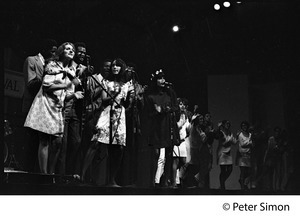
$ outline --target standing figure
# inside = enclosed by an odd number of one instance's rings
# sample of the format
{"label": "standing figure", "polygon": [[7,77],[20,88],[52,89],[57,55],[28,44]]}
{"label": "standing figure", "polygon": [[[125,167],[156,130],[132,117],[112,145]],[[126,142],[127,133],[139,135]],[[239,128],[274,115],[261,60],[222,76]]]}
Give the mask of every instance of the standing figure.
{"label": "standing figure", "polygon": [[250,124],[246,121],[241,122],[241,131],[237,135],[238,148],[237,157],[237,165],[239,166],[240,170],[240,177],[239,181],[242,190],[248,189],[249,180],[251,175],[251,154],[253,145],[252,140],[252,135],[249,131]]}
{"label": "standing figure", "polygon": [[221,171],[219,176],[220,184],[220,188],[225,191],[225,183],[226,181],[229,177],[232,172],[233,166],[233,161],[231,151],[231,146],[236,143],[236,140],[232,133],[230,129],[231,125],[230,121],[226,120],[223,120],[222,122],[218,124],[219,130],[218,128],[217,136],[219,140],[219,144],[217,150],[217,162],[220,167]]}
{"label": "standing figure", "polygon": [[264,170],[264,156],[267,148],[268,140],[268,135],[267,130],[266,130],[262,128],[262,123],[258,122],[252,126],[250,126],[249,131],[252,135],[252,140],[253,146],[251,156],[251,168],[252,172],[251,179],[251,187],[252,189],[262,187],[261,183],[258,182],[260,177],[262,177],[262,174]]}
{"label": "standing figure", "polygon": [[206,176],[204,186],[205,184],[205,188],[209,188],[210,184],[210,174],[209,172],[211,171],[213,162],[213,147],[212,147],[215,137],[216,137],[215,132],[214,125],[211,119],[212,119],[212,116],[210,112],[206,112],[206,113],[204,116],[204,131],[207,137],[206,144],[208,148],[209,154],[208,152],[209,162],[208,169],[209,171]]}
{"label": "standing figure", "polygon": [[191,127],[187,143],[187,154],[186,163],[183,167],[181,174],[183,187],[203,187],[205,178],[208,172],[209,156],[208,148],[206,144],[207,137],[204,131],[204,119],[202,114],[196,113],[193,117],[191,121]]}
{"label": "standing figure", "polygon": [[153,188],[155,185],[155,177],[157,169],[158,161],[160,154],[160,149],[163,148],[165,149],[165,160],[164,172],[161,181],[161,185],[164,187],[168,187],[168,183],[171,178],[172,168],[172,155],[174,144],[179,144],[179,133],[177,125],[177,121],[179,110],[176,94],[172,87],[167,86],[165,83],[164,73],[160,70],[152,74],[151,83],[146,98],[148,113],[149,123],[148,144],[154,148],[154,155],[152,163],[153,172],[151,181]]}
{"label": "standing figure", "polygon": [[137,181],[138,177],[137,175],[138,171],[138,156],[141,140],[141,134],[142,136],[141,127],[141,113],[144,107],[144,92],[145,88],[139,83],[139,79],[138,74],[136,70],[136,65],[133,63],[128,63],[127,66],[126,73],[127,79],[125,80],[132,84],[132,89],[129,93],[127,99],[125,103],[126,107],[126,148],[124,149],[124,153],[122,167],[122,173],[120,178],[123,185],[137,185]]}
{"label": "standing figure", "polygon": [[[177,172],[178,168],[179,170],[184,166],[186,162],[187,152],[187,145],[190,128],[190,124],[188,112],[187,107],[188,107],[188,103],[187,99],[183,98],[178,98],[178,100],[180,111],[180,118],[178,122],[177,123],[179,131],[180,139],[180,145],[178,146],[174,146],[173,151],[173,164],[172,179],[171,181],[172,187],[177,187],[178,174]],[[180,182],[180,178],[179,176],[179,180]]]}
{"label": "standing figure", "polygon": [[[23,73],[25,85],[25,88],[22,100],[22,111],[26,117],[34,99],[40,88],[42,84],[44,68],[45,67],[45,63],[48,59],[53,57],[57,48],[57,42],[52,39],[44,39],[40,47],[40,52],[36,55],[27,57],[24,63],[23,69]],[[36,172],[35,169],[37,165],[37,156],[39,143],[38,136],[38,132],[30,128],[26,128],[26,154],[25,170],[31,172]]]}
{"label": "standing figure", "polygon": [[280,190],[280,187],[282,179],[281,175],[282,157],[286,147],[286,141],[282,139],[282,130],[280,127],[276,126],[274,129],[274,135],[269,137],[268,141],[268,145],[264,158],[264,170],[262,174],[262,177],[267,177],[268,179],[268,185],[267,185],[270,189],[268,190],[275,191]]}
{"label": "standing figure", "polygon": [[125,73],[126,65],[124,61],[118,58],[118,59],[113,60],[111,67],[110,73],[105,84],[106,89],[102,91],[102,110],[95,127],[95,133],[91,140],[91,144],[85,156],[81,174],[81,178],[83,181],[87,169],[94,157],[96,152],[100,147],[102,145],[107,145],[108,149],[109,169],[108,181],[107,185],[113,187],[119,187],[115,180],[122,161],[123,151],[123,147],[126,146],[126,130],[125,111],[124,102],[131,87],[129,82],[125,82]]}
{"label": "standing figure", "polygon": [[[82,136],[82,142],[80,150],[80,162],[83,162],[86,153],[89,148],[90,142],[92,137],[95,132],[94,132],[96,124],[100,116],[102,109],[101,104],[102,106],[102,92],[105,85],[105,79],[109,74],[110,69],[111,65],[111,60],[107,59],[103,61],[103,64],[101,70],[91,76],[87,77],[87,83],[85,97],[86,95],[86,101],[85,120]],[[98,175],[102,175],[101,173],[97,173],[98,166],[106,166],[101,162],[107,157],[107,153],[106,146],[99,146],[101,147],[95,154],[92,165],[88,171],[86,175],[86,181],[88,180],[95,183]]]}
{"label": "standing figure", "polygon": [[[42,85],[33,102],[26,119],[24,126],[38,131],[39,143],[38,157],[40,169],[41,172],[46,174],[48,173],[53,174],[55,170],[55,167],[58,155],[60,151],[64,129],[64,122],[63,115],[64,101],[66,97],[74,97],[73,85],[79,85],[79,80],[75,76],[75,69],[72,65],[72,61],[75,52],[75,48],[73,44],[69,42],[65,42],[57,49],[55,57],[46,64]],[[51,148],[49,156],[49,146]],[[48,163],[48,155],[49,157],[49,166]]]}
{"label": "standing figure", "polygon": [[[64,129],[63,144],[58,161],[58,166],[59,174],[64,175],[66,174],[71,175],[80,174],[80,165],[79,150],[81,143],[81,133],[83,113],[84,100],[79,97],[75,94],[73,98],[67,98],[65,102],[64,115]],[[75,43],[75,54],[74,59],[72,65],[76,70],[76,76],[81,79],[81,86],[73,87],[75,92],[80,91],[82,95],[85,88],[86,89],[84,84],[86,81],[86,74],[92,72],[88,72],[87,66],[83,65],[84,61],[86,57],[86,46],[84,42]]]}

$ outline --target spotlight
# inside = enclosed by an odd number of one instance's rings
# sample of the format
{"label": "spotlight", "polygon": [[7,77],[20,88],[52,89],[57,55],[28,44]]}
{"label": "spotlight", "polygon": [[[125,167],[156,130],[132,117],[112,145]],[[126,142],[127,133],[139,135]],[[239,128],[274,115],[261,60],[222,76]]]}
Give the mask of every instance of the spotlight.
{"label": "spotlight", "polygon": [[227,8],[230,7],[230,2],[226,1],[224,3],[223,1],[223,6]]}
{"label": "spotlight", "polygon": [[174,32],[178,32],[179,30],[179,26],[178,25],[174,25],[172,28],[173,33]]}
{"label": "spotlight", "polygon": [[216,10],[220,10],[220,8],[221,8],[219,4],[214,4],[214,9]]}

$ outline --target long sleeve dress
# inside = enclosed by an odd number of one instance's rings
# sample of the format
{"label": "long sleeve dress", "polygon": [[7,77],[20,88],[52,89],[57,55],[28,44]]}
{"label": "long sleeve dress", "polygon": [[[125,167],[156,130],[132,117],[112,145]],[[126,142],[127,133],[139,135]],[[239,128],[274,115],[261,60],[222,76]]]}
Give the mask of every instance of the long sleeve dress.
{"label": "long sleeve dress", "polygon": [[236,143],[236,140],[232,133],[231,133],[228,135],[226,135],[221,129],[220,132],[221,136],[219,140],[219,144],[217,150],[217,163],[220,165],[232,165],[233,163],[233,161],[231,153],[231,146]]}
{"label": "long sleeve dress", "polygon": [[24,126],[48,134],[62,137],[64,129],[64,120],[62,111],[64,106],[64,100],[68,92],[73,92],[73,85],[69,90],[61,89],[53,91],[47,91],[47,88],[54,84],[66,84],[71,82],[69,78],[66,74],[67,73],[75,77],[75,67],[63,67],[62,63],[58,61],[50,61],[45,68],[45,73],[42,85],[33,102],[27,116],[25,121]]}
{"label": "long sleeve dress", "polygon": [[237,161],[238,166],[249,167],[251,167],[251,154],[252,144],[251,133],[249,133],[249,136],[245,136],[243,133],[239,133],[237,140],[238,144],[238,148]]}
{"label": "long sleeve dress", "polygon": [[[100,143],[126,146],[126,126],[125,113],[125,109],[123,105],[125,99],[126,99],[128,91],[132,88],[129,82],[125,83],[121,83],[113,81],[105,81],[105,85],[109,93],[113,94],[117,92],[118,93],[115,99],[118,103],[117,105],[114,101],[113,105],[106,105],[101,113],[96,125],[96,132],[93,136],[91,140],[100,142]],[[110,116],[111,109],[113,109],[112,120],[112,140],[110,144]]]}

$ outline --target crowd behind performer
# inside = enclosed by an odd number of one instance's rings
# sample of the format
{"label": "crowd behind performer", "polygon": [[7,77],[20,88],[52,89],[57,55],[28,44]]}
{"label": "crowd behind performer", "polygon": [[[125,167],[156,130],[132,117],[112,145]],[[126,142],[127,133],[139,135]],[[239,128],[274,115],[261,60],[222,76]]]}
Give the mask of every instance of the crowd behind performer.
{"label": "crowd behind performer", "polygon": [[[206,141],[209,151],[209,171],[212,169],[213,159],[213,147],[212,147],[214,140],[216,137],[213,121],[212,123],[212,116],[210,112],[207,112],[204,117],[205,132],[207,136],[207,141]],[[210,178],[209,173],[207,173],[207,176],[205,180],[205,187],[208,188],[209,188]]]}
{"label": "crowd behind performer", "polygon": [[[53,57],[57,48],[57,42],[52,39],[44,39],[41,44],[40,51],[37,55],[27,57],[24,62],[23,69],[23,75],[24,79],[25,89],[22,100],[22,112],[27,116],[29,110],[35,97],[39,90],[42,84],[43,75],[45,63],[48,59]],[[25,171],[33,172],[37,172],[36,169],[38,167],[37,162],[38,149],[39,143],[38,136],[38,132],[30,128],[26,128],[26,140],[27,150],[25,155],[30,157],[26,157],[25,166]]]}
{"label": "crowd behind performer", "polygon": [[221,171],[219,176],[220,184],[220,188],[225,191],[225,183],[227,179],[228,179],[232,172],[233,166],[233,162],[231,148],[236,142],[236,139],[230,129],[231,125],[230,121],[226,120],[223,120],[222,122],[218,124],[219,129],[218,130],[218,138],[219,142],[217,150],[217,162],[219,166],[220,164],[220,169]]}
{"label": "crowd behind performer", "polygon": [[276,126],[274,129],[274,133],[273,135],[269,137],[268,142],[267,150],[266,150],[264,158],[264,170],[261,177],[259,178],[264,178],[264,177],[268,178],[267,181],[267,186],[271,189],[267,189],[270,190],[275,191],[280,190],[279,186],[281,185],[281,170],[282,156],[286,146],[286,141],[282,139],[282,130],[280,127]]}
{"label": "crowd behind performer", "polygon": [[[81,162],[83,162],[86,153],[89,148],[90,142],[93,135],[96,124],[99,118],[101,112],[102,98],[102,92],[105,85],[105,80],[109,73],[112,60],[106,58],[102,63],[102,68],[98,72],[87,78],[86,97],[86,111],[85,122],[83,131],[82,140],[83,140],[80,153],[81,155]],[[95,153],[95,157],[94,157],[92,166],[86,175],[85,181],[90,180],[88,181],[94,182],[93,177],[94,172],[93,168],[94,168],[98,165],[100,165],[103,160],[107,157],[107,147],[102,145]]]}
{"label": "crowd behind performer", "polygon": [[290,143],[288,139],[288,133],[286,130],[282,130],[281,136],[283,141],[282,158],[282,171],[281,175],[282,179],[279,188],[279,190],[283,191],[290,190],[289,188],[291,187],[291,177],[293,173],[294,168],[293,167],[293,148]]}
{"label": "crowd behind performer", "polygon": [[251,166],[252,168],[251,161],[251,155],[253,144],[252,139],[252,135],[249,131],[250,124],[246,121],[241,122],[241,130],[242,131],[237,134],[237,138],[238,148],[236,160],[238,165],[240,169],[240,177],[239,181],[242,190],[247,190],[251,175]]}
{"label": "crowd behind performer", "polygon": [[261,127],[261,123],[257,123],[252,126],[250,126],[249,131],[251,132],[252,136],[252,141],[253,145],[251,153],[251,189],[254,189],[261,185],[257,182],[259,177],[261,177],[261,175],[264,169],[264,155],[267,148],[268,138],[267,131]]}
{"label": "crowd behind performer", "polygon": [[144,106],[144,92],[145,88],[139,83],[139,79],[138,74],[136,70],[137,68],[134,63],[128,63],[126,70],[127,81],[131,83],[132,89],[128,94],[127,100],[125,101],[126,113],[126,147],[124,151],[123,161],[121,171],[121,181],[123,185],[137,185],[138,153],[139,145],[141,142],[141,138],[142,134],[141,129],[141,113]]}
{"label": "crowd behind performer", "polygon": [[204,118],[202,114],[196,113],[193,117],[191,121],[191,126],[190,133],[188,138],[187,147],[187,156],[186,163],[184,166],[181,174],[183,187],[203,187],[205,178],[208,171],[208,148],[206,144],[207,137],[203,130],[204,130]]}
{"label": "crowd behind performer", "polygon": [[72,87],[75,94],[69,96],[72,97],[67,97],[65,101],[64,112],[64,128],[63,143],[60,154],[58,160],[59,174],[64,175],[66,174],[71,175],[80,174],[80,167],[79,150],[81,142],[81,130],[83,114],[83,101],[82,96],[84,93],[84,77],[88,72],[87,66],[83,65],[86,55],[86,44],[82,42],[78,42],[73,45],[75,45],[75,55],[73,60],[72,65],[76,70],[75,76],[81,79],[81,85],[75,86]]}
{"label": "crowd behind performer", "polygon": [[[55,171],[55,167],[57,159],[62,143],[62,139],[64,128],[63,113],[62,111],[64,107],[64,101],[67,95],[74,95],[73,84],[79,85],[79,81],[75,76],[75,69],[72,65],[72,61],[75,52],[75,48],[73,44],[69,42],[66,42],[58,47],[55,57],[46,64],[42,85],[33,102],[26,119],[24,126],[39,131],[39,144],[38,157],[40,169],[41,172],[46,174],[48,173],[53,174]],[[49,157],[49,166],[48,163],[48,155]],[[49,152],[49,146],[50,148],[50,155]]]}
{"label": "crowd behind performer", "polygon": [[172,166],[172,155],[174,143],[179,144],[179,134],[177,125],[177,121],[179,110],[176,94],[172,87],[168,87],[165,83],[164,73],[160,70],[152,74],[151,79],[151,84],[148,91],[146,95],[146,101],[148,113],[149,123],[148,144],[153,147],[154,151],[154,156],[151,163],[153,170],[151,181],[153,188],[155,185],[155,178],[159,155],[160,157],[160,149],[163,148],[165,149],[165,155],[166,161],[164,167],[164,171],[163,175],[161,179],[161,187],[168,187],[168,181],[171,180]]}
{"label": "crowd behind performer", "polygon": [[106,91],[102,91],[102,103],[103,109],[97,122],[96,127],[96,131],[91,140],[91,144],[85,156],[81,176],[84,181],[84,176],[87,168],[93,159],[98,148],[102,145],[107,145],[108,147],[109,170],[107,186],[118,187],[115,179],[121,164],[123,153],[123,147],[126,146],[126,131],[125,112],[124,101],[126,100],[127,94],[131,87],[129,82],[126,82],[125,73],[126,65],[124,61],[118,58],[112,61],[110,73],[105,84]]}

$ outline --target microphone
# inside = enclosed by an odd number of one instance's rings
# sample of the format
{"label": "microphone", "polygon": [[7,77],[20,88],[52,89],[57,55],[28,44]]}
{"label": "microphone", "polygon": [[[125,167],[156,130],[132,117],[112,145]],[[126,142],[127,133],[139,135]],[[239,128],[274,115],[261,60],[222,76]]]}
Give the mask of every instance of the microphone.
{"label": "microphone", "polygon": [[170,82],[166,82],[165,80],[164,84],[167,86],[172,86],[174,85]]}
{"label": "microphone", "polygon": [[91,56],[86,54],[85,58],[86,56],[86,59],[89,59],[89,61],[91,57],[89,57]]}

